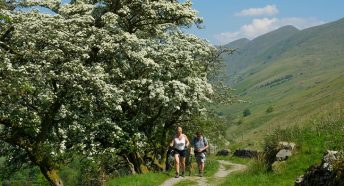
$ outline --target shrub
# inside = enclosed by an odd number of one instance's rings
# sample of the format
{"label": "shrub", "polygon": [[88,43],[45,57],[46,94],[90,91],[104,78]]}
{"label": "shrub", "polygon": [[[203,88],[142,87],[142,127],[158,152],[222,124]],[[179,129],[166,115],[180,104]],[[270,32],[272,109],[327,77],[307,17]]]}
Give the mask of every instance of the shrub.
{"label": "shrub", "polygon": [[271,106],[267,108],[266,113],[270,113],[274,111],[274,108]]}
{"label": "shrub", "polygon": [[245,117],[251,115],[251,111],[247,108],[243,111],[243,116]]}

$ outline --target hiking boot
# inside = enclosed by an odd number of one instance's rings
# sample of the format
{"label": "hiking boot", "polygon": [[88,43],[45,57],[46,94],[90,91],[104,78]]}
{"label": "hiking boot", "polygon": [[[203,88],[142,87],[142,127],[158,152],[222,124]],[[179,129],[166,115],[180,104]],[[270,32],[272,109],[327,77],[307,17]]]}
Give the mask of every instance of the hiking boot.
{"label": "hiking boot", "polygon": [[185,172],[182,172],[182,175],[180,176],[185,177]]}
{"label": "hiking boot", "polygon": [[179,178],[179,173],[176,173],[175,178]]}

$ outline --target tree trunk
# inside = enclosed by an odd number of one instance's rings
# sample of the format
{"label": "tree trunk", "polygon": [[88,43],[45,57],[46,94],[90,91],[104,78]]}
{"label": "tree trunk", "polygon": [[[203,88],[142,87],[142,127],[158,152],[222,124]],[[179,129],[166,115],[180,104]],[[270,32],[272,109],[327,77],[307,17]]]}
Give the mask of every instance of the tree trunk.
{"label": "tree trunk", "polygon": [[62,181],[57,173],[57,170],[55,170],[43,165],[39,165],[41,171],[46,178],[52,186],[63,186],[63,181]]}
{"label": "tree trunk", "polygon": [[130,170],[133,175],[136,174],[135,167],[133,164],[133,162],[132,164],[126,155],[123,155],[123,156],[127,162],[129,166]]}
{"label": "tree trunk", "polygon": [[130,161],[134,166],[136,172],[139,173],[148,173],[149,171],[147,166],[146,166],[144,161],[138,152],[133,152],[129,154],[128,157]]}

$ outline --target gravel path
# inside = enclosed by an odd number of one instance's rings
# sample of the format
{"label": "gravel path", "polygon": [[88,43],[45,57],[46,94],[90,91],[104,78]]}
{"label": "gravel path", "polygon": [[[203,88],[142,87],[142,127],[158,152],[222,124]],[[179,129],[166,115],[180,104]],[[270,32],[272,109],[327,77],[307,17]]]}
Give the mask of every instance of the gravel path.
{"label": "gravel path", "polygon": [[[231,173],[235,171],[239,171],[244,170],[248,167],[246,165],[233,163],[229,161],[221,160],[217,160],[220,164],[219,170],[217,171],[213,177],[216,178],[222,178],[227,176]],[[191,176],[185,176],[187,177],[171,178],[167,179],[164,183],[159,186],[172,186],[183,180],[189,180],[197,182],[199,186],[212,186],[217,184],[212,184],[208,183],[206,178],[205,177]],[[229,165],[232,166],[228,169],[225,168],[225,165]]]}

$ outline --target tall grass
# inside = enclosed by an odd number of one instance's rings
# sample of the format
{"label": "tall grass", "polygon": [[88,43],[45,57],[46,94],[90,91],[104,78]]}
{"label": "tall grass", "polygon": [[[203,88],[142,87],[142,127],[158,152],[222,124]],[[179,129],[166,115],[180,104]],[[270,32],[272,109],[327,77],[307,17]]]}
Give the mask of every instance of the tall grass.
{"label": "tall grass", "polygon": [[128,176],[120,177],[114,179],[110,181],[105,185],[109,186],[123,186],[127,185],[134,186],[157,186],[163,183],[169,177],[167,174],[161,173],[149,173],[145,174],[140,174]]}
{"label": "tall grass", "polygon": [[338,110],[333,110],[320,117],[316,118],[304,125],[305,127],[295,127],[284,129],[279,129],[265,139],[265,145],[269,145],[283,141],[288,141],[296,143],[298,146],[296,154],[289,158],[284,165],[280,167],[279,171],[272,172],[268,172],[262,160],[258,160],[250,162],[248,171],[244,173],[235,173],[231,176],[227,177],[225,181],[222,185],[224,186],[233,185],[253,185],[258,186],[262,185],[281,186],[289,186],[293,185],[296,178],[304,173],[305,170],[311,165],[320,163],[322,157],[326,150],[339,150],[344,149],[344,120],[343,109],[339,108]]}

